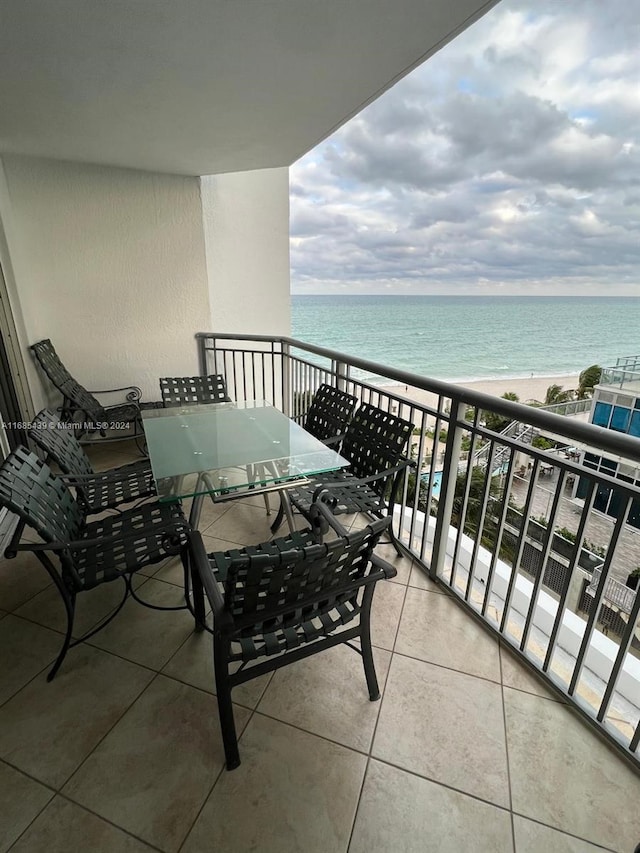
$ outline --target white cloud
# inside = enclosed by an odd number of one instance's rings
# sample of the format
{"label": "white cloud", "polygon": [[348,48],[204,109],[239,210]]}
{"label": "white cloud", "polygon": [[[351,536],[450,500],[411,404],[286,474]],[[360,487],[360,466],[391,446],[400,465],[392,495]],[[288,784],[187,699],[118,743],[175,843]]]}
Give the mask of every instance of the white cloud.
{"label": "white cloud", "polygon": [[640,9],[624,0],[539,0],[504,0],[487,15],[291,168],[292,262],[294,292],[380,292],[521,292],[640,292],[640,50]]}

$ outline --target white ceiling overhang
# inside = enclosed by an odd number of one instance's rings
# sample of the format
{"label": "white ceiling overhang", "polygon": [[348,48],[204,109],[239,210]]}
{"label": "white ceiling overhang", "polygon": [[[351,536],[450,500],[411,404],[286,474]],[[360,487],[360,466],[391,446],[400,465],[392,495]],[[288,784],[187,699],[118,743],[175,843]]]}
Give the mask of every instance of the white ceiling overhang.
{"label": "white ceiling overhang", "polygon": [[0,7],[0,151],[181,174],[199,175],[290,165],[494,5],[497,0],[223,0],[2,0]]}

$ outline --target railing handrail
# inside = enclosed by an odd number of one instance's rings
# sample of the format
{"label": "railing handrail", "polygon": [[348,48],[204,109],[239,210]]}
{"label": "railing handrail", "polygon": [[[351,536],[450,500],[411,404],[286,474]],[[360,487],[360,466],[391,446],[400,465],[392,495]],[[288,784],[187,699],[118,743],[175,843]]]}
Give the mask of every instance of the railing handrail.
{"label": "railing handrail", "polygon": [[369,373],[387,378],[399,385],[407,385],[451,399],[453,403],[461,403],[498,413],[515,421],[519,421],[549,432],[562,434],[575,442],[598,446],[606,452],[640,463],[640,439],[580,421],[569,420],[563,416],[548,412],[538,407],[532,407],[441,380],[429,378],[338,351],[304,342],[288,336],[249,335],[236,333],[198,332],[195,337],[204,345],[204,339],[243,341],[258,341],[272,344],[276,340],[282,344],[316,354],[334,361],[347,362],[352,366]]}

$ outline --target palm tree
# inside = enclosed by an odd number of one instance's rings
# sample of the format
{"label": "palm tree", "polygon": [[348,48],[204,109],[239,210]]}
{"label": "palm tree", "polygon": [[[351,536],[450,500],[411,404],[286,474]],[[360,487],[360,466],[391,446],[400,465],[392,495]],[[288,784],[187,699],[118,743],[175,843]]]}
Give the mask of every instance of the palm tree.
{"label": "palm tree", "polygon": [[570,401],[573,397],[573,391],[569,390],[563,390],[561,385],[556,384],[552,384],[547,388],[544,403],[545,406],[550,406]]}
{"label": "palm tree", "polygon": [[[512,419],[493,412],[485,411],[483,413],[483,419],[488,429],[499,433],[511,423]],[[519,396],[514,392],[505,392],[502,396],[503,399],[515,402],[519,402]]]}
{"label": "palm tree", "polygon": [[593,395],[594,386],[598,384],[600,380],[602,372],[602,368],[598,365],[594,364],[582,371],[579,376],[579,386],[577,390],[577,399],[584,399]]}
{"label": "palm tree", "polygon": [[534,399],[530,399],[526,401],[527,405],[534,407],[550,406],[566,402],[572,400],[575,392],[571,390],[563,390],[561,385],[553,384],[547,387],[544,402]]}

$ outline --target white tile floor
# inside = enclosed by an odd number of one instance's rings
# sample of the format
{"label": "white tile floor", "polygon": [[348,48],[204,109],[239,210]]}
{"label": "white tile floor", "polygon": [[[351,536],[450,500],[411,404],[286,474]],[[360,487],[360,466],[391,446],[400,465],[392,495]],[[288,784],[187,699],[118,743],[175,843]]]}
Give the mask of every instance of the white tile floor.
{"label": "white tile floor", "polygon": [[[640,779],[565,706],[405,559],[394,558],[399,576],[377,587],[373,631],[382,701],[369,703],[359,656],[342,646],[241,686],[234,692],[242,765],[230,774],[224,770],[212,675],[210,636],[194,633],[186,612],[158,613],[129,602],[109,628],[70,652],[54,682],[47,684],[45,674],[60,644],[61,608],[44,572],[31,557],[23,557],[0,565],[0,851],[27,853],[145,851],[296,853],[395,853],[399,851],[516,851],[520,853],[584,853],[604,849],[630,853],[640,840]],[[259,501],[205,509],[201,525],[208,550],[259,541],[269,536],[263,503]],[[140,595],[168,603],[180,596],[181,572],[169,562],[140,576]],[[115,590],[105,587],[79,597],[79,628],[94,624],[115,605]],[[122,454],[101,457],[115,465],[127,460]]]}

